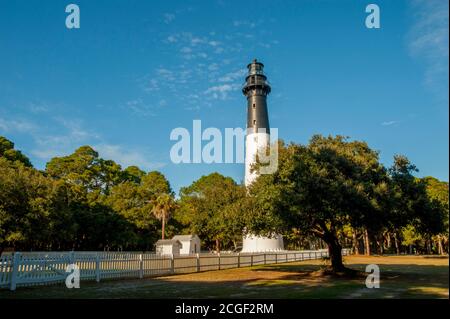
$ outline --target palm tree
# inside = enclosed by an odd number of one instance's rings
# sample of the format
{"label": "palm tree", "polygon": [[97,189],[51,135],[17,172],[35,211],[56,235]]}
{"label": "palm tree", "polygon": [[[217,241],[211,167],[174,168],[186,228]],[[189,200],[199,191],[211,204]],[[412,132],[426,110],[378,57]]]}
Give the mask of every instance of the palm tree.
{"label": "palm tree", "polygon": [[166,222],[171,218],[172,213],[176,207],[176,203],[172,196],[168,194],[161,194],[153,201],[153,205],[152,212],[155,217],[162,222],[162,239],[164,239],[165,233],[165,226]]}

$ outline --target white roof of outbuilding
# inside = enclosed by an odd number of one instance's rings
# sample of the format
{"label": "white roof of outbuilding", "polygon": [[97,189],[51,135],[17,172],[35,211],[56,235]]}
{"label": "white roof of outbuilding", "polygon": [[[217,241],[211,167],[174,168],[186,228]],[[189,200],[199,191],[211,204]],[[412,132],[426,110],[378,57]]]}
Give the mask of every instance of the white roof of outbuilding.
{"label": "white roof of outbuilding", "polygon": [[161,239],[156,242],[156,245],[172,245],[174,244],[181,245],[180,241],[175,239],[167,239],[163,240]]}
{"label": "white roof of outbuilding", "polygon": [[193,234],[189,235],[177,235],[172,238],[172,240],[176,240],[183,241],[190,240],[196,237],[198,237],[197,235]]}

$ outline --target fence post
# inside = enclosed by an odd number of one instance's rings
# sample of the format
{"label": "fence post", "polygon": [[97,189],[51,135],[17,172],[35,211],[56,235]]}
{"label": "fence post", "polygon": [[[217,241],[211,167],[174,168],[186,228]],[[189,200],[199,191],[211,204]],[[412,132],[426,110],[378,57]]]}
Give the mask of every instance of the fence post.
{"label": "fence post", "polygon": [[251,266],[253,266],[253,254],[251,254]]}
{"label": "fence post", "polygon": [[196,255],[196,266],[197,272],[200,272],[200,256],[198,252]]}
{"label": "fence post", "polygon": [[12,291],[16,290],[16,289],[18,274],[20,259],[20,252],[15,252],[13,256],[13,266],[11,279],[10,284],[10,290]]}
{"label": "fence post", "polygon": [[266,253],[264,253],[264,265],[266,265]]}
{"label": "fence post", "polygon": [[98,251],[96,254],[96,282],[100,282],[100,257]]}
{"label": "fence post", "polygon": [[238,260],[237,267],[240,268],[240,252],[238,252]]}
{"label": "fence post", "polygon": [[317,259],[317,253],[318,252],[314,251],[314,259]]}
{"label": "fence post", "polygon": [[286,262],[290,261],[288,259],[288,253],[286,253]]}
{"label": "fence post", "polygon": [[75,262],[74,251],[72,250],[71,252],[70,250],[69,259],[70,264],[75,264]]}
{"label": "fence post", "polygon": [[174,255],[173,253],[169,256],[171,257],[170,261],[171,259],[171,273],[172,273],[176,272],[173,270],[175,270],[174,261]]}
{"label": "fence post", "polygon": [[139,278],[142,279],[144,275],[143,264],[143,255],[142,252],[139,256]]}
{"label": "fence post", "polygon": [[279,263],[278,262],[278,256],[277,258],[278,254],[276,252],[275,254],[275,264]]}
{"label": "fence post", "polygon": [[220,252],[216,255],[218,255],[218,270],[221,270],[221,259]]}

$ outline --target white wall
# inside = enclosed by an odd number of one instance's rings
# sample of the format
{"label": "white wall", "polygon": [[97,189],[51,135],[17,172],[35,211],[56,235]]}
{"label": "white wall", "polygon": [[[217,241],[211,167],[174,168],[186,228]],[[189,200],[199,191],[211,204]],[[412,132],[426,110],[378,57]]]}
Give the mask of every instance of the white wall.
{"label": "white wall", "polygon": [[[180,241],[182,243],[182,247],[180,250],[180,254],[191,254],[200,253],[200,239],[197,237],[195,237],[190,240],[186,240]],[[196,247],[196,251],[195,249]]]}
{"label": "white wall", "polygon": [[[266,133],[251,133],[246,136],[246,146],[245,169],[245,185],[248,187],[251,183],[255,181],[259,174],[255,171],[251,172],[251,167],[256,161],[256,155],[259,149],[268,147],[270,143],[270,135]],[[271,238],[249,234],[243,238],[243,247],[242,252],[254,252],[275,251],[284,250],[283,236],[276,234]]]}
{"label": "white wall", "polygon": [[165,245],[158,245],[156,248],[156,250],[157,254],[166,255],[171,255],[171,254],[175,255],[179,255],[180,253],[180,249],[178,245],[174,245],[169,244]]}
{"label": "white wall", "polygon": [[270,135],[266,133],[251,133],[246,136],[246,144],[245,167],[245,185],[248,186],[256,179],[258,175],[256,171],[251,172],[251,167],[256,161],[256,156],[258,149],[265,148],[269,145],[270,141]]}
{"label": "white wall", "polygon": [[260,252],[277,251],[284,250],[284,246],[283,239],[282,235],[276,234],[271,238],[262,236],[258,236],[251,234],[249,234],[243,237],[243,245],[242,252]]}

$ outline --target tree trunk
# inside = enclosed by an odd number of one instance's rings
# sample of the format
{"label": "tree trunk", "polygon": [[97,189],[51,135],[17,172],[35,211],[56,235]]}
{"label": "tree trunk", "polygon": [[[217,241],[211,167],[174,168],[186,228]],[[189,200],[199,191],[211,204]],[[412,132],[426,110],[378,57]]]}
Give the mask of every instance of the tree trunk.
{"label": "tree trunk", "polygon": [[346,270],[346,269],[343,264],[342,255],[342,247],[339,242],[337,237],[331,233],[329,233],[324,236],[323,240],[327,243],[328,247],[329,257],[331,261],[331,266],[334,272],[340,272]]}
{"label": "tree trunk", "polygon": [[342,257],[342,248],[340,244],[336,242],[337,243],[332,243],[328,245],[329,254],[331,261],[333,270],[337,272],[339,271],[343,271],[345,268],[343,264]]}
{"label": "tree trunk", "polygon": [[216,252],[219,253],[220,251],[220,243],[219,239],[217,239],[215,240],[216,244]]}
{"label": "tree trunk", "polygon": [[165,217],[163,214],[162,221],[162,238],[164,241],[165,237]]}
{"label": "tree trunk", "polygon": [[352,233],[353,245],[353,250],[354,254],[359,255],[359,245],[357,237],[357,230],[355,229],[354,228]]}
{"label": "tree trunk", "polygon": [[364,229],[364,254],[366,255],[370,255],[370,243],[368,231],[367,229]]}
{"label": "tree trunk", "polygon": [[396,254],[399,255],[400,255],[400,251],[397,237],[397,235],[394,231],[393,235],[394,239],[394,243],[396,250]]}
{"label": "tree trunk", "polygon": [[[439,234],[437,242],[438,246],[438,253],[439,255],[443,255],[444,253],[443,249],[442,240],[441,236]],[[1,252],[0,255],[1,257]]]}
{"label": "tree trunk", "polygon": [[382,234],[378,236],[377,236],[379,240],[377,240],[377,242],[379,249],[379,254],[382,255],[383,255],[384,251],[384,238]]}
{"label": "tree trunk", "polygon": [[389,249],[391,248],[391,239],[390,234],[388,231],[386,234],[386,248]]}

